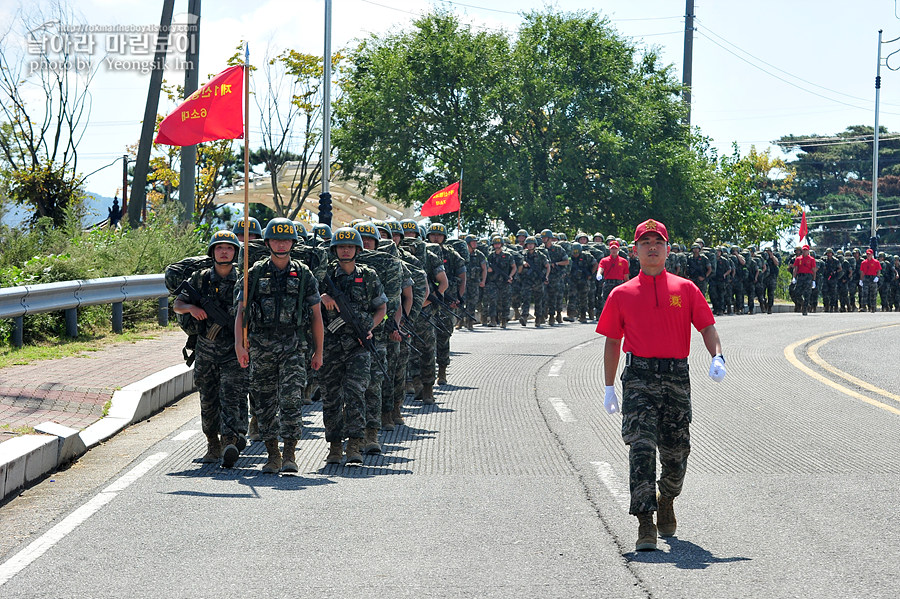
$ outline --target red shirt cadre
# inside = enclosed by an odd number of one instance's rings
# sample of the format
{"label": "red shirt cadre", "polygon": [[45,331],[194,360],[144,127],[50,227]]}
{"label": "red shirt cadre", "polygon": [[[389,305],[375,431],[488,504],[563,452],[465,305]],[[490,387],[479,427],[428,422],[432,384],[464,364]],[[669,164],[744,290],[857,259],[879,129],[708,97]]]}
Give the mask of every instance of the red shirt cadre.
{"label": "red shirt cadre", "polygon": [[799,256],[794,262],[794,264],[797,268],[797,274],[812,274],[816,264],[815,258],[811,256]]}
{"label": "red shirt cadre", "polygon": [[868,258],[860,263],[860,270],[863,275],[868,276],[876,276],[882,268],[881,263],[877,260],[873,258]]}
{"label": "red shirt cadre", "polygon": [[[603,276],[604,280],[624,280],[629,271],[629,264],[628,260],[623,258],[617,254],[614,256],[612,255],[602,258],[599,264],[599,268],[603,270]],[[615,264],[612,259],[616,260]]]}
{"label": "red shirt cadre", "polygon": [[663,271],[654,278],[640,271],[638,276],[618,286],[611,292],[603,309],[596,329],[597,333],[613,339],[624,338],[623,351],[645,358],[687,358],[690,350],[691,336],[691,324],[699,331],[715,323],[712,312],[703,295],[693,282]]}

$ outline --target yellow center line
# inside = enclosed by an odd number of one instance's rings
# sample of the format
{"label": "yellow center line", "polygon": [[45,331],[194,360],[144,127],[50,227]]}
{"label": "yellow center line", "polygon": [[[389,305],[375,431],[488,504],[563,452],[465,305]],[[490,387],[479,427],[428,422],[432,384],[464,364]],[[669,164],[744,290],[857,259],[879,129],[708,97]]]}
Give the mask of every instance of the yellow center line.
{"label": "yellow center line", "polygon": [[844,336],[898,326],[898,324],[894,324],[858,330],[815,336],[794,343],[786,347],[784,351],[785,358],[794,366],[811,377],[847,395],[900,416],[900,409],[894,406],[883,403],[844,386],[816,372],[801,362],[795,354],[797,348],[808,343],[819,340],[816,344],[809,349],[807,355],[819,366],[837,376],[845,379],[866,389],[896,401],[900,402],[900,397],[863,381],[836,368],[827,363],[819,356],[817,351],[821,346],[830,341]]}

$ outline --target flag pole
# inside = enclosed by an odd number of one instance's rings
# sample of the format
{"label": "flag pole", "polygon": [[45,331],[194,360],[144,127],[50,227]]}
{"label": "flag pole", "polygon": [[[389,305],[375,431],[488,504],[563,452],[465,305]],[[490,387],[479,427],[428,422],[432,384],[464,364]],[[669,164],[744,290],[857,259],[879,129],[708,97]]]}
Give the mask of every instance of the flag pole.
{"label": "flag pole", "polygon": [[242,342],[244,348],[248,348],[248,321],[247,316],[249,312],[247,308],[248,284],[249,250],[248,242],[249,238],[249,71],[249,43],[245,41],[244,84],[244,125],[243,129],[244,145],[244,226],[243,271],[243,295],[245,308],[243,317]]}
{"label": "flag pole", "polygon": [[462,200],[462,196],[461,194],[464,168],[461,166],[460,173],[460,178],[458,192],[458,197],[460,206],[458,211],[457,232],[457,238],[459,237],[461,230],[461,218]]}

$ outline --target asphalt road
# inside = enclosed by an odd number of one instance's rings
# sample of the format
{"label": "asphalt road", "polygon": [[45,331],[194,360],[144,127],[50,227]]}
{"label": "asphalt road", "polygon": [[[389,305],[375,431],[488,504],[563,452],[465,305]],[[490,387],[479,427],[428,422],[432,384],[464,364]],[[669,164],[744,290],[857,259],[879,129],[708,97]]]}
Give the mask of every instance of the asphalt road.
{"label": "asphalt road", "polygon": [[207,597],[242,593],[255,596],[450,597],[897,597],[900,550],[893,539],[900,488],[900,388],[895,355],[900,336],[898,314],[786,314],[727,317],[718,322],[729,372],[720,385],[707,378],[709,360],[696,333],[691,361],[694,408],[691,457],[683,495],[676,502],[678,537],[660,541],[660,552],[635,554],[636,520],[627,514],[627,450],[620,440],[620,415],[608,416],[602,408],[602,338],[588,325],[465,332],[454,334],[450,384],[440,389],[435,407],[406,404],[407,425],[384,435],[386,453],[357,468],[324,467],[325,448],[319,403],[307,409],[307,426],[299,447],[299,475],[263,476],[264,447],[254,443],[232,471],[197,463],[204,450],[195,395],[121,435],[0,508],[0,597]]}

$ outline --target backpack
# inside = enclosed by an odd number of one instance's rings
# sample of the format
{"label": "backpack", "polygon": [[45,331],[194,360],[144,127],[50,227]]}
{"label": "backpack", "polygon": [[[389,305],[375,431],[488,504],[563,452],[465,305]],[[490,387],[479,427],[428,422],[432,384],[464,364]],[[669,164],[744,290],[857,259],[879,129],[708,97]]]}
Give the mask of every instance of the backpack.
{"label": "backpack", "polygon": [[[170,294],[175,295],[175,291],[183,281],[188,280],[197,270],[214,267],[214,260],[206,255],[188,257],[166,267],[164,274],[165,285]],[[201,328],[201,323],[188,314],[176,314],[176,320],[181,328],[189,337],[199,335]]]}

